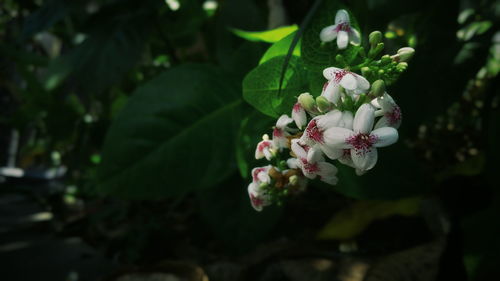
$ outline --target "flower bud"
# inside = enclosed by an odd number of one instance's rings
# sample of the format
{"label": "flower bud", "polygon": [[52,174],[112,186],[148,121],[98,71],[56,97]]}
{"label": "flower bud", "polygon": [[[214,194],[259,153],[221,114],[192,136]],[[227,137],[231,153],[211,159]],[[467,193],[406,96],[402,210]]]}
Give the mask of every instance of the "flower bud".
{"label": "flower bud", "polygon": [[293,186],[298,184],[298,177],[297,175],[293,175],[289,177],[289,183]]}
{"label": "flower bud", "polygon": [[306,92],[307,93],[303,93],[298,97],[298,101],[303,108],[307,111],[310,112],[314,112],[315,110],[315,103],[314,99],[312,95]]}
{"label": "flower bud", "polygon": [[325,112],[330,110],[331,108],[331,103],[323,96],[318,96],[316,99],[316,101],[317,107],[320,112]]}
{"label": "flower bud", "polygon": [[379,31],[374,31],[369,34],[369,42],[371,46],[372,49],[376,47],[381,41],[382,43],[382,33]]}
{"label": "flower bud", "polygon": [[377,97],[378,97],[382,96],[385,92],[385,85],[384,81],[379,79],[373,82],[371,88],[371,93]]}
{"label": "flower bud", "polygon": [[415,51],[413,48],[409,47],[406,47],[402,48],[397,51],[397,55],[399,56],[399,62],[405,62],[409,61],[412,58]]}
{"label": "flower bud", "polygon": [[397,64],[396,68],[398,71],[402,71],[406,70],[406,69],[408,66],[409,65],[405,62],[401,62]]}
{"label": "flower bud", "polygon": [[386,65],[390,63],[391,61],[392,63],[392,58],[388,55],[383,55],[381,58],[381,63],[382,65]]}
{"label": "flower bud", "polygon": [[361,70],[362,74],[364,77],[368,77],[370,76],[372,72],[370,68],[365,66],[366,67],[362,67]]}

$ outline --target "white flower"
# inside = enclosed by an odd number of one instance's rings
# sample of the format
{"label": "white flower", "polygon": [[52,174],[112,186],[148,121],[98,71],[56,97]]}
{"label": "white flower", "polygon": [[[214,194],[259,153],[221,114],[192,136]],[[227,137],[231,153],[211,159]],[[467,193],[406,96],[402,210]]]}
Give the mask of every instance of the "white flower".
{"label": "white flower", "polygon": [[299,102],[298,102],[293,106],[292,113],[292,118],[295,122],[296,126],[300,129],[302,129],[307,123],[307,115],[305,110]]}
{"label": "white flower", "polygon": [[253,208],[257,211],[262,211],[263,207],[270,205],[272,203],[269,194],[268,194],[261,189],[259,185],[253,182],[249,184],[248,188],[248,192],[251,203]]}
{"label": "white flower", "polygon": [[269,140],[269,137],[266,133],[262,138],[263,140],[258,143],[256,149],[255,154],[255,158],[257,159],[261,159],[265,157],[268,161],[270,161],[274,155],[275,149],[275,145],[273,141]]}
{"label": "white flower", "polygon": [[370,83],[362,76],[352,72],[342,69],[334,67],[330,67],[323,70],[324,77],[328,80],[325,84],[321,95],[328,99],[332,103],[336,104],[340,97],[340,85],[349,93],[356,95],[367,92],[370,87]]}
{"label": "white flower", "polygon": [[326,145],[340,149],[349,149],[354,166],[362,171],[367,171],[375,166],[377,159],[377,147],[384,147],[392,144],[396,142],[398,138],[398,134],[397,130],[391,127],[385,127],[376,129],[372,131],[374,120],[374,108],[369,104],[363,104],[356,113],[353,123],[353,130],[339,127],[330,128],[323,133],[324,141]]}
{"label": "white flower", "polygon": [[270,205],[272,203],[269,195],[262,187],[271,183],[271,179],[268,173],[272,166],[268,165],[263,167],[257,167],[252,170],[252,183],[249,184],[248,189],[249,198],[250,198],[252,206],[255,210],[260,211],[266,206]]}
{"label": "white flower", "polygon": [[294,121],[294,120],[285,114],[284,114],[280,116],[280,117],[277,121],[275,128],[274,126],[273,135],[273,141],[276,148],[280,150],[284,148],[288,148],[289,146],[287,136],[289,136],[289,129],[287,125]]}
{"label": "white flower", "polygon": [[323,42],[328,42],[333,41],[336,37],[337,41],[337,45],[339,49],[345,49],[349,43],[356,45],[360,45],[360,33],[355,29],[351,27],[350,22],[349,15],[346,10],[340,9],[337,13],[335,19],[335,24],[324,28],[322,30],[320,33],[320,40]]}
{"label": "white flower", "polygon": [[320,180],[332,185],[336,184],[338,180],[337,176],[336,178],[337,168],[333,165],[325,161],[320,150],[301,144],[297,138],[292,141],[291,149],[298,158],[292,158],[287,160],[287,164],[288,164],[290,168],[299,168],[303,171],[304,176],[310,179],[313,179],[319,176]]}
{"label": "white flower", "polygon": [[342,150],[328,145],[325,140],[324,132],[328,129],[334,127],[352,128],[353,120],[352,113],[348,112],[349,111],[342,112],[338,110],[332,110],[326,114],[318,116],[312,119],[308,124],[300,140],[301,144],[304,144],[308,146],[313,147],[317,146],[329,158],[333,160],[339,158],[342,154]]}
{"label": "white flower", "polygon": [[392,127],[396,129],[400,127],[402,119],[402,115],[400,107],[396,104],[391,96],[384,92],[384,95],[375,99],[370,103],[376,107],[381,109],[376,111],[375,112],[375,117],[382,116],[375,125],[375,129],[386,127]]}

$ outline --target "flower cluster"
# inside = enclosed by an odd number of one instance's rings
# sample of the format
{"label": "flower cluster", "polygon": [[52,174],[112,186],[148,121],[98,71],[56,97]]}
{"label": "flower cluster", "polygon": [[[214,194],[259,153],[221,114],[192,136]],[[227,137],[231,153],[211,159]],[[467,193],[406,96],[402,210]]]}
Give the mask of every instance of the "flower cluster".
{"label": "flower cluster", "polygon": [[[283,198],[305,191],[309,181],[317,179],[331,185],[336,185],[338,181],[336,164],[351,167],[360,176],[375,167],[378,157],[378,149],[395,143],[398,139],[398,129],[401,124],[402,116],[400,108],[386,91],[384,81],[370,76],[371,83],[365,78],[366,64],[357,67],[363,74],[356,73],[347,68],[328,67],[322,71],[325,81],[321,94],[315,98],[309,93],[301,93],[291,111],[291,117],[285,114],[279,117],[273,130],[271,139],[266,133],[256,147],[255,158],[270,161],[271,165],[254,168],[252,172],[252,181],[248,187],[248,192],[253,207],[258,211],[275,202],[280,203]],[[360,38],[359,33],[350,26],[348,13],[343,9],[337,12],[335,25],[324,28],[320,34],[320,40],[326,42],[336,38],[339,49],[346,48],[349,41],[354,44],[359,44]],[[385,65],[398,67],[413,55],[414,50],[410,48],[402,48],[393,57],[385,56],[391,61],[385,64],[369,60],[378,67]],[[373,58],[381,49],[380,32],[371,32],[370,39],[372,49],[369,54]]]}

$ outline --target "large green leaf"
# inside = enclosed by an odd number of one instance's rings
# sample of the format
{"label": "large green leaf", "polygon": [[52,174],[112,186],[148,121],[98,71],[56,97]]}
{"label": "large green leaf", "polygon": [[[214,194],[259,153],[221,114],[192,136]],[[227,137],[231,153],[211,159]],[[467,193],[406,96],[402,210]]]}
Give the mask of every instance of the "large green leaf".
{"label": "large green leaf", "polygon": [[[287,55],[287,54],[295,36],[296,32],[293,32],[277,42],[272,45],[268,49],[264,54],[260,60],[259,64],[261,64],[271,59],[272,58],[279,56]],[[295,56],[300,57],[300,40],[297,45],[295,47],[292,54]]]}
{"label": "large green leaf", "polygon": [[243,82],[243,96],[246,101],[263,113],[272,117],[277,117],[285,113],[290,114],[293,105],[296,101],[296,97],[307,90],[307,74],[298,57],[292,56],[284,76],[281,92],[279,90],[279,82],[285,59],[285,56],[280,56],[271,59],[252,70],[245,78]]}
{"label": "large green leaf", "polygon": [[240,110],[241,101],[237,89],[226,76],[214,67],[188,64],[166,71],[137,90],[129,100],[126,106],[121,110],[109,131],[103,148],[103,161],[99,171],[100,190],[102,193],[137,199],[175,196],[191,190],[209,187],[224,179],[228,174],[235,170],[234,157],[234,142],[238,124],[241,119]]}

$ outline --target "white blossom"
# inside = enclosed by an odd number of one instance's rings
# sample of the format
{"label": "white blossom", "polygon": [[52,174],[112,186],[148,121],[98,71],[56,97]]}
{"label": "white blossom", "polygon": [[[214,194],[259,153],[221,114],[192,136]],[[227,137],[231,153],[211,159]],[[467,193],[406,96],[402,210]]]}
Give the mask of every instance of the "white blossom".
{"label": "white blossom", "polygon": [[337,39],[337,45],[339,49],[345,49],[349,42],[355,45],[359,45],[361,40],[359,32],[350,25],[350,21],[348,12],[342,8],[341,10],[337,11],[335,19],[335,24],[324,28],[322,30],[320,33],[320,40],[323,42],[329,42]]}
{"label": "white blossom", "polygon": [[294,120],[285,114],[284,114],[280,116],[280,117],[277,121],[276,125],[273,130],[273,142],[276,148],[280,150],[284,148],[288,148],[289,146],[289,142],[286,136],[290,136],[289,131],[288,124],[289,124],[294,121]]}
{"label": "white blossom", "polygon": [[334,67],[330,67],[323,70],[323,75],[328,81],[324,84],[322,94],[320,94],[331,102],[337,104],[341,94],[341,86],[350,94],[357,95],[367,92],[370,87],[370,83],[362,76],[352,72],[342,69]]}
{"label": "white blossom", "polygon": [[325,161],[320,150],[301,144],[298,139],[292,140],[291,148],[293,152],[297,158],[292,158],[288,159],[287,163],[290,168],[300,168],[305,177],[312,179],[316,178],[317,176],[323,181],[329,184],[334,185],[338,182],[338,178],[336,177],[337,169],[334,165]]}
{"label": "white blossom", "polygon": [[400,127],[402,119],[402,115],[400,107],[398,106],[390,95],[384,92],[384,95],[375,99],[370,103],[376,107],[380,109],[374,112],[376,117],[382,116],[375,125],[375,129],[385,127],[392,127],[396,129]]}

